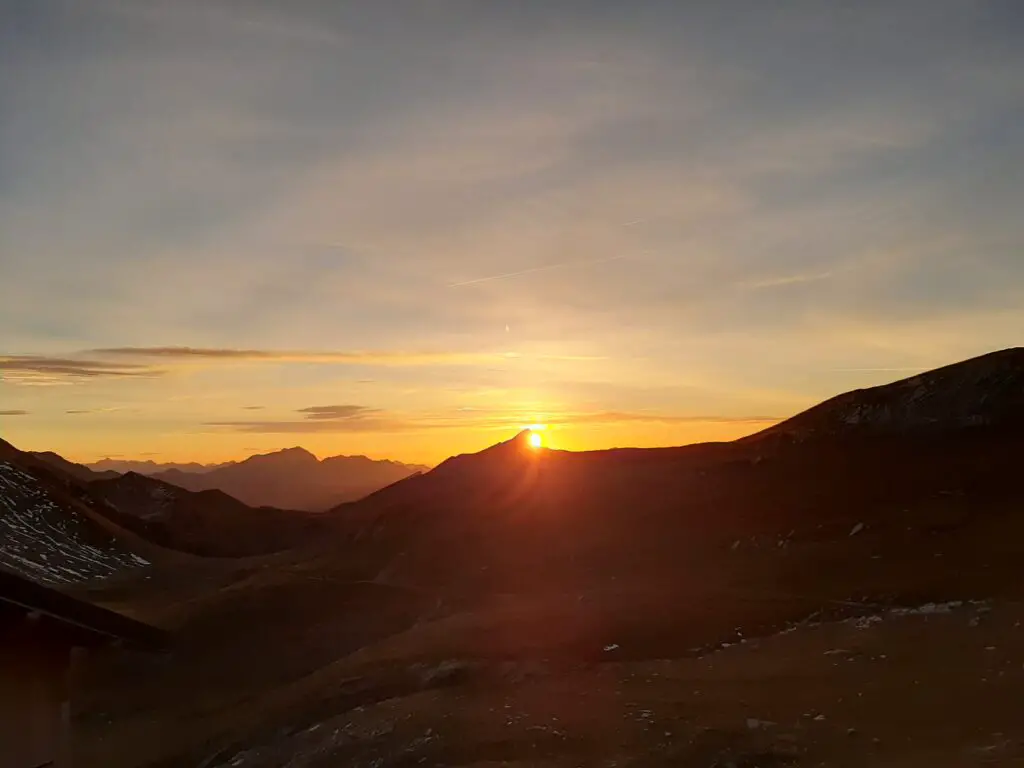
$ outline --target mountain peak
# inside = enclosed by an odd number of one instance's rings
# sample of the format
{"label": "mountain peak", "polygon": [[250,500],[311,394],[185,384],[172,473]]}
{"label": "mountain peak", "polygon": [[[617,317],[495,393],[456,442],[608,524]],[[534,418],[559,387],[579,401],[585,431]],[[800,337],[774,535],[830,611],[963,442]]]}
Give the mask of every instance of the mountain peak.
{"label": "mountain peak", "polygon": [[238,464],[274,462],[279,462],[283,461],[293,465],[319,463],[319,459],[313,454],[307,450],[299,446],[295,446],[264,454],[258,454],[250,457]]}
{"label": "mountain peak", "polygon": [[515,462],[527,458],[536,451],[530,444],[529,440],[532,430],[524,429],[511,438],[492,445],[477,452],[456,455],[449,458],[436,467],[434,471],[455,466],[464,467],[468,461],[473,461],[477,466],[482,461],[488,463],[494,463]]}

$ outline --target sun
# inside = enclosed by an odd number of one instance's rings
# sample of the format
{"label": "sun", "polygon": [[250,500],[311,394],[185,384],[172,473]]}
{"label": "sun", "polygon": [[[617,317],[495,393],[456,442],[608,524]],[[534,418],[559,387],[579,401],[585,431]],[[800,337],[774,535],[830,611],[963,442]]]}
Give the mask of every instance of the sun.
{"label": "sun", "polygon": [[545,442],[543,433],[548,429],[546,424],[535,423],[531,424],[526,427],[527,432],[526,439],[527,444],[530,448],[535,450],[544,447]]}

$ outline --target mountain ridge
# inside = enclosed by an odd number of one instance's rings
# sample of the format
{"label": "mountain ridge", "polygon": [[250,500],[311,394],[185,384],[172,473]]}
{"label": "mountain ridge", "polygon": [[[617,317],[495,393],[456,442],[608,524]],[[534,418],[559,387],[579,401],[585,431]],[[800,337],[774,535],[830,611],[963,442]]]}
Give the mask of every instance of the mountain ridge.
{"label": "mountain ridge", "polygon": [[[465,576],[482,568],[509,588],[518,580],[555,583],[585,580],[596,565],[670,572],[687,537],[721,546],[752,531],[801,530],[821,524],[853,527],[873,509],[887,508],[942,492],[1012,494],[1014,486],[1006,449],[1020,441],[1024,412],[1024,350],[1010,349],[956,363],[890,384],[856,390],[831,398],[761,433],[729,443],[711,443],[660,449],[616,449],[573,453],[528,447],[520,435],[475,453],[450,458],[432,470],[343,507],[352,537],[381,553],[379,574],[400,584],[438,583],[438,589],[463,589]],[[617,543],[626,539],[649,554],[643,563],[631,562],[632,555]],[[818,438],[831,439],[828,445],[800,447]],[[674,544],[670,531],[685,532],[684,540]],[[827,497],[831,505],[823,514],[818,505]]]}
{"label": "mountain ridge", "polygon": [[[112,471],[121,474],[131,471],[146,475],[152,475],[173,470],[190,474],[199,474],[243,463],[250,459],[303,453],[315,458],[321,463],[338,459],[362,460],[387,465],[413,467],[417,471],[424,471],[430,468],[425,465],[414,464],[393,459],[373,459],[362,454],[340,454],[328,456],[321,459],[306,448],[299,446],[293,446],[264,453],[253,454],[243,459],[212,463],[190,462],[158,462],[150,459],[140,460],[105,458],[92,462],[81,462],[77,465],[99,473]],[[56,453],[52,454],[67,462]]]}
{"label": "mountain ridge", "polygon": [[771,435],[787,435],[802,438],[818,435],[851,433],[882,434],[912,430],[932,432],[955,429],[990,426],[1013,427],[1024,425],[1024,348],[1016,347],[992,352],[930,370],[883,385],[852,390],[835,396],[745,439],[749,440]]}
{"label": "mountain ridge", "polygon": [[343,502],[357,499],[427,468],[388,460],[375,460],[362,456],[334,456],[321,459],[301,447],[293,447],[266,454],[261,454],[202,473],[191,473],[175,469],[154,473],[150,477],[194,491],[217,489],[252,507],[266,506],[320,513]]}

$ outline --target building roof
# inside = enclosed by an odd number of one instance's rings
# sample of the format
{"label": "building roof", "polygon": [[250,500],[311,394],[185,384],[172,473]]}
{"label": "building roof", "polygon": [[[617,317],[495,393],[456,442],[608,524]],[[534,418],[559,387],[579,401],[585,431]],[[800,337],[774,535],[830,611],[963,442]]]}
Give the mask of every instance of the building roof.
{"label": "building roof", "polygon": [[53,627],[55,633],[65,637],[69,645],[92,646],[119,643],[141,650],[164,650],[168,644],[168,636],[163,630],[71,596],[0,568],[0,613],[40,619]]}

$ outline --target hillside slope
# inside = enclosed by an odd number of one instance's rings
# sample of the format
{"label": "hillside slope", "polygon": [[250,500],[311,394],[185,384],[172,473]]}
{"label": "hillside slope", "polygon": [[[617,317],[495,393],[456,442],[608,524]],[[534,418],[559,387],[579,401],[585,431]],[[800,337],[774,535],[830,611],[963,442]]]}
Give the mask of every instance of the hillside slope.
{"label": "hillside slope", "polygon": [[774,435],[786,435],[802,439],[814,437],[860,434],[876,434],[943,433],[975,427],[997,427],[1010,430],[1024,427],[1024,348],[1013,348],[995,352],[919,374],[890,384],[848,392],[825,401],[748,439]]}
{"label": "hillside slope", "polygon": [[3,442],[0,454],[0,566],[41,582],[51,584],[66,584],[89,581],[144,568],[151,564],[94,523],[63,489],[44,475],[33,474],[31,465],[19,461],[18,452]]}
{"label": "hillside slope", "polygon": [[192,492],[155,478],[130,472],[114,478],[89,483],[86,493],[107,505],[107,515],[124,527],[161,546],[198,555],[217,557],[242,557],[272,553],[312,541],[325,527],[325,518],[304,512],[263,507],[253,508],[218,490]]}
{"label": "hillside slope", "polygon": [[664,579],[679,569],[679,559],[715,556],[741,538],[811,539],[823,531],[847,530],[859,523],[897,527],[903,522],[954,526],[959,514],[948,511],[969,496],[990,505],[1020,497],[1016,465],[1024,444],[1024,350],[1008,350],[932,371],[905,382],[840,395],[753,438],[722,444],[695,445],[676,449],[622,450],[571,453],[531,448],[522,435],[477,454],[452,458],[430,472],[391,486],[343,509],[349,537],[377,557],[375,578],[406,584],[431,584],[456,593],[592,584],[614,578]]}
{"label": "hillside slope", "polygon": [[118,476],[117,472],[110,470],[95,470],[85,465],[72,462],[52,451],[30,452],[32,456],[52,466],[66,474],[79,480],[88,481],[113,478]]}

